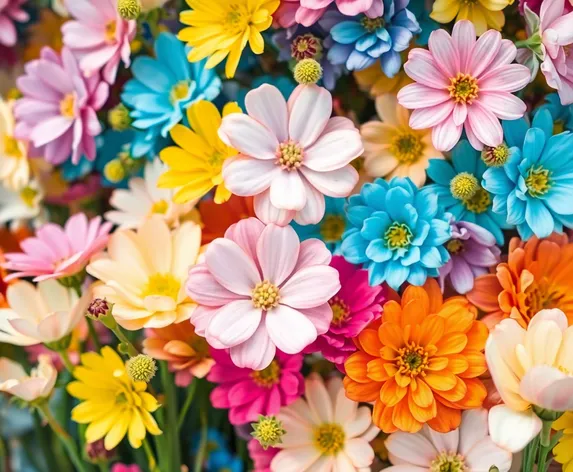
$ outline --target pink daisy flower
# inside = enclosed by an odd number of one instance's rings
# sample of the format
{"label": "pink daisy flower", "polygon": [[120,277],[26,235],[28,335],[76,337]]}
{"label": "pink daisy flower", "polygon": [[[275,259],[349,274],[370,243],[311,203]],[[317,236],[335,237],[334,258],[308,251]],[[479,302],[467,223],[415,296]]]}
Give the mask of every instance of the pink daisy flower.
{"label": "pink daisy flower", "polygon": [[14,24],[15,22],[22,23],[29,21],[29,14],[22,9],[22,5],[28,0],[0,0],[0,45],[11,47],[17,44],[17,32]]}
{"label": "pink daisy flower", "polygon": [[361,155],[363,151],[361,137],[351,120],[341,117],[330,118],[332,113],[332,97],[326,89],[314,85],[300,86],[295,89],[287,103],[277,87],[265,84],[247,94],[245,101],[247,114],[232,114],[225,117],[219,130],[219,136],[226,143],[239,151],[238,155],[224,161],[223,176],[226,187],[234,194],[241,196],[254,196],[255,215],[264,222],[286,225],[293,219],[300,224],[317,224],[322,218],[325,211],[324,194],[335,198],[348,196],[358,180],[358,172],[349,164],[352,160]]}
{"label": "pink daisy flower", "polygon": [[232,225],[226,232],[224,238],[219,238],[210,243],[205,254],[205,262],[191,268],[186,287],[187,294],[199,305],[190,317],[197,334],[205,337],[210,345],[217,349],[229,348],[232,361],[236,366],[258,370],[268,367],[275,357],[277,348],[288,354],[297,354],[328,330],[332,317],[332,310],[327,301],[339,291],[340,285],[336,269],[328,266],[332,256],[322,241],[310,239],[301,243],[293,228],[289,226],[265,225],[255,218],[249,218]]}
{"label": "pink daisy flower", "polygon": [[90,76],[101,69],[104,80],[110,84],[114,83],[120,61],[124,63],[126,67],[130,67],[130,43],[135,37],[137,24],[135,20],[124,20],[118,13],[118,0],[66,0],[66,6],[69,12],[77,21],[70,21],[62,25],[63,41],[79,58],[80,67],[86,76]]}
{"label": "pink daisy flower", "polygon": [[323,15],[327,10],[329,6],[335,3],[341,13],[348,16],[352,16],[363,13],[373,18],[382,16],[384,12],[384,5],[382,0],[283,0],[283,1],[274,16],[281,27],[286,28],[298,23],[304,26],[309,27],[316,23]]}
{"label": "pink daisy flower", "polygon": [[83,77],[76,59],[70,50],[64,47],[60,56],[50,48],[46,47],[42,50],[40,59],[26,63],[26,74],[18,78],[17,86],[24,96],[14,104],[14,112],[17,122],[15,133],[17,138],[31,141],[36,148],[36,155],[42,155],[46,161],[56,165],[62,163],[72,155],[72,162],[77,163],[83,154],[90,160],[95,160],[96,152],[95,137],[102,131],[96,113],[106,102],[109,92],[109,86],[96,75],[89,78]]}
{"label": "pink daisy flower", "polygon": [[253,462],[254,467],[253,472],[271,472],[270,464],[275,455],[281,450],[271,447],[264,449],[256,439],[251,439],[247,445],[250,457]]}
{"label": "pink daisy flower", "polygon": [[328,331],[319,338],[304,351],[308,353],[320,351],[326,359],[336,364],[339,369],[344,372],[343,364],[350,354],[356,351],[356,347],[352,339],[357,336],[368,324],[381,316],[382,306],[386,299],[386,291],[384,286],[371,287],[368,282],[368,272],[348,262],[342,256],[334,256],[330,265],[338,271],[341,285],[340,291],[328,301],[333,311],[333,318]]}
{"label": "pink daisy flower", "polygon": [[102,224],[102,218],[98,216],[89,221],[84,213],[79,213],[68,219],[64,228],[54,223],[46,223],[37,232],[35,237],[28,238],[21,242],[22,253],[9,253],[5,254],[6,261],[2,267],[16,272],[6,277],[7,281],[17,278],[28,277],[33,277],[35,282],[50,279],[59,279],[72,276],[83,270],[93,255],[101,251],[107,243],[112,224],[107,222]]}
{"label": "pink daisy flower", "polygon": [[434,147],[441,151],[450,151],[459,140],[464,128],[471,145],[479,151],[485,146],[496,147],[502,143],[503,133],[499,119],[512,120],[521,118],[527,109],[525,103],[512,94],[529,84],[530,74],[527,66],[512,64],[517,52],[515,45],[510,40],[503,40],[499,31],[489,30],[476,41],[475,29],[471,21],[463,20],[455,23],[451,37],[445,30],[441,29],[432,32],[428,43],[429,51],[417,48],[409,52],[409,60],[404,66],[406,72],[416,83],[405,86],[398,94],[398,101],[402,106],[414,110],[410,117],[410,126],[414,129],[432,128],[432,139]]}
{"label": "pink daisy flower", "polygon": [[278,351],[269,366],[262,370],[255,370],[248,368],[242,368],[235,366],[228,353],[223,350],[211,350],[215,363],[207,377],[210,382],[219,384],[211,393],[211,401],[214,407],[222,409],[229,409],[229,420],[231,424],[238,425],[258,420],[259,415],[277,415],[282,406],[289,405],[302,395],[304,391],[304,379],[300,372],[303,364],[303,355],[288,355]]}

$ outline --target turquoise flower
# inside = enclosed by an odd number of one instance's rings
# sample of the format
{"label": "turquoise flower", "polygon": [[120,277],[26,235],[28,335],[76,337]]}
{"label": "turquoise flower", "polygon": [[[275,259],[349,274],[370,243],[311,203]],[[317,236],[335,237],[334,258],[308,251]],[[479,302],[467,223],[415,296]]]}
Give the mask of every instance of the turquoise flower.
{"label": "turquoise flower", "polygon": [[545,100],[546,102],[537,109],[536,113],[545,109],[549,111],[554,122],[554,132],[559,133],[565,130],[573,131],[573,105],[562,105],[558,93],[553,93],[546,96]]}
{"label": "turquoise flower", "polygon": [[508,225],[504,217],[493,212],[492,204],[494,199],[481,185],[482,177],[487,167],[476,150],[465,140],[461,140],[453,150],[451,163],[445,160],[431,159],[426,173],[435,183],[424,187],[420,191],[424,193],[437,195],[439,204],[448,212],[452,214],[456,221],[464,221],[477,224],[486,229],[495,236],[497,244],[502,245],[504,241],[503,229],[511,229],[513,225]]}
{"label": "turquoise flower", "polygon": [[352,227],[344,234],[341,249],[343,255],[350,263],[363,265],[369,272],[369,283],[373,286],[386,282],[397,291],[405,281],[418,286],[423,285],[428,277],[438,277],[438,270],[451,258],[444,245],[451,237],[451,214],[445,213],[438,203],[437,195],[420,192],[409,178],[394,178],[389,183],[382,179],[363,185],[360,194],[350,197],[346,215]]}

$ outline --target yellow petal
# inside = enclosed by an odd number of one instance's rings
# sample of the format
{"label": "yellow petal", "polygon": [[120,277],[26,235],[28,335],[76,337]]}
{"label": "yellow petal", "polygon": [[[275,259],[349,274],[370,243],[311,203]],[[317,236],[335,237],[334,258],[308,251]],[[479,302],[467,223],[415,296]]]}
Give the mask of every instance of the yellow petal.
{"label": "yellow petal", "polygon": [[132,419],[129,425],[128,434],[128,439],[130,444],[133,448],[137,449],[141,446],[142,442],[146,435],[146,429],[144,423],[138,410],[134,410]]}
{"label": "yellow petal", "polygon": [[194,186],[198,184],[202,186],[205,181],[211,186],[211,175],[205,170],[197,170],[195,171],[184,172],[176,171],[167,171],[159,177],[157,184],[158,188],[175,188],[187,185]]}
{"label": "yellow petal", "polygon": [[217,187],[214,198],[215,203],[220,204],[225,202],[229,200],[232,194],[231,193],[225,186],[223,182],[217,186]]}
{"label": "yellow petal", "polygon": [[176,203],[184,204],[190,201],[198,199],[202,197],[208,193],[213,187],[210,179],[208,180],[200,181],[195,184],[191,185],[186,185],[182,188],[174,195],[173,200]]}
{"label": "yellow petal", "polygon": [[211,147],[210,154],[214,153],[214,148],[220,146],[221,142],[217,134],[222,121],[221,115],[214,104],[209,101],[201,100],[190,106],[187,110],[187,117],[191,126],[196,133]]}
{"label": "yellow petal", "polygon": [[132,413],[129,409],[125,409],[117,419],[117,420],[105,437],[104,444],[105,449],[110,450],[114,448],[119,444],[126,434],[132,419]]}
{"label": "yellow petal", "polygon": [[237,102],[229,102],[224,106],[223,111],[223,117],[224,117],[233,113],[243,113],[243,112],[240,106],[239,106]]}
{"label": "yellow petal", "polygon": [[258,54],[262,54],[264,50],[264,39],[260,32],[255,28],[250,28],[249,44],[253,53]]}

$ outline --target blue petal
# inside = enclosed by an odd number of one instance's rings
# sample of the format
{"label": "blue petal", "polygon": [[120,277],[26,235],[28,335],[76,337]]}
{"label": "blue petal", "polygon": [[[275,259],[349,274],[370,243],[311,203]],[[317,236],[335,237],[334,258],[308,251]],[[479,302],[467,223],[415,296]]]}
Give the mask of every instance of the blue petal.
{"label": "blue petal", "polygon": [[526,133],[529,127],[525,119],[521,118],[521,119],[509,121],[503,121],[502,124],[504,135],[505,141],[509,147],[517,147],[522,148]]}
{"label": "blue petal", "polygon": [[361,228],[365,219],[370,217],[374,210],[370,207],[367,206],[363,206],[349,206],[347,212],[347,217],[351,224],[359,228]]}
{"label": "blue petal", "polygon": [[419,220],[415,228],[414,233],[414,237],[412,241],[412,245],[421,246],[425,241],[429,233],[430,229],[430,223],[424,220]]}
{"label": "blue petal", "polygon": [[503,168],[506,174],[511,181],[515,183],[518,179],[519,175],[519,166],[522,161],[522,154],[520,148],[514,147],[510,149],[508,160]]}
{"label": "blue petal", "polygon": [[415,197],[415,207],[418,213],[418,216],[423,219],[429,219],[433,218],[437,214],[438,208],[438,195],[431,193],[426,193],[418,192]]}
{"label": "blue petal", "polygon": [[408,251],[406,255],[401,259],[401,263],[405,266],[410,266],[420,261],[420,248],[416,246],[412,246]]}
{"label": "blue petal", "polygon": [[436,247],[422,247],[421,250],[422,252],[420,261],[423,266],[427,268],[439,268],[445,263],[442,259],[440,253]]}
{"label": "blue petal", "polygon": [[385,203],[386,197],[388,191],[386,187],[379,185],[375,182],[376,183],[368,183],[364,184],[361,190],[361,195],[366,203],[366,204],[370,206],[376,210],[385,210],[387,206]]}
{"label": "blue petal", "polygon": [[428,176],[435,182],[442,185],[449,187],[450,181],[455,177],[456,173],[452,167],[450,163],[445,160],[441,159],[430,159],[427,171]]}
{"label": "blue petal", "polygon": [[392,20],[392,24],[406,28],[413,33],[418,33],[422,31],[416,17],[410,10],[397,8],[399,10]]}
{"label": "blue petal", "polygon": [[451,226],[449,222],[441,220],[435,219],[430,222],[430,230],[425,244],[438,245],[443,244],[451,238]]}
{"label": "blue petal", "polygon": [[397,74],[400,69],[401,65],[401,57],[399,53],[393,50],[391,50],[381,55],[381,60],[382,68],[387,77],[392,78]]}
{"label": "blue petal", "polygon": [[568,215],[573,214],[573,186],[554,184],[547,194],[542,197],[548,207],[554,212],[563,215]]}
{"label": "blue petal", "polygon": [[534,117],[532,123],[532,128],[537,128],[542,130],[545,136],[546,140],[553,136],[554,125],[552,117],[550,112],[546,109],[542,109],[537,112]]}
{"label": "blue petal", "polygon": [[397,52],[405,51],[409,46],[410,41],[414,37],[411,31],[403,27],[399,26],[389,26],[387,29],[389,33],[392,40],[392,49]]}
{"label": "blue petal", "polygon": [[537,162],[540,157],[546,142],[544,131],[538,128],[532,128],[527,131],[524,142],[522,154],[523,154],[523,158],[533,164]]}
{"label": "blue petal", "polygon": [[334,44],[328,52],[327,57],[330,62],[334,65],[340,65],[345,64],[348,59],[354,48],[353,44],[346,45],[340,44]]}
{"label": "blue petal", "polygon": [[368,67],[376,62],[375,58],[370,57],[368,54],[363,53],[356,50],[353,50],[348,58],[346,62],[346,67],[351,71],[355,70],[359,71],[364,69]]}
{"label": "blue petal", "polygon": [[366,256],[371,260],[377,263],[382,263],[387,261],[391,259],[393,254],[391,250],[386,247],[384,242],[381,238],[370,242],[366,250]]}
{"label": "blue petal", "polygon": [[382,284],[385,280],[385,274],[386,268],[390,263],[379,263],[371,262],[368,266],[368,278],[370,286],[376,286]]}
{"label": "blue petal", "polygon": [[481,214],[476,216],[476,222],[481,226],[493,234],[496,239],[496,243],[499,245],[503,245],[504,241],[504,237],[503,232],[500,228],[498,224],[486,213]]}
{"label": "blue petal", "polygon": [[507,200],[505,209],[507,213],[506,221],[510,224],[515,225],[522,224],[525,220],[526,206],[526,202],[516,197],[516,191],[509,193]]}
{"label": "blue petal", "polygon": [[489,168],[483,175],[482,185],[484,189],[491,193],[496,194],[501,194],[501,195],[509,193],[514,187],[514,184],[509,179],[506,175],[505,171],[501,168]]}
{"label": "blue petal", "polygon": [[135,78],[150,89],[161,94],[169,94],[172,87],[176,82],[176,79],[170,73],[170,71],[163,66],[156,60],[150,57],[143,56],[135,59],[131,67],[132,72]]}
{"label": "blue petal", "polygon": [[368,49],[377,44],[378,40],[377,36],[374,34],[371,34],[364,36],[359,39],[358,40],[355,45],[356,50],[360,51],[361,52],[366,52]]}
{"label": "blue petal", "polygon": [[346,44],[351,44],[355,43],[358,39],[367,33],[367,32],[362,24],[356,21],[344,21],[339,23],[332,28],[330,32],[332,37],[337,43]]}
{"label": "blue petal", "polygon": [[414,201],[413,196],[404,189],[400,187],[394,187],[389,190],[386,195],[385,202],[386,209],[389,213],[392,219],[396,220],[401,214],[399,210],[407,204],[413,205]]}
{"label": "blue petal", "polygon": [[517,226],[517,228],[519,235],[523,241],[526,241],[535,235],[527,223],[525,223]]}
{"label": "blue petal", "polygon": [[400,286],[405,282],[409,274],[410,270],[408,267],[404,267],[398,262],[391,262],[386,266],[384,274],[384,278],[390,287],[395,290],[399,290]]}
{"label": "blue petal", "polygon": [[[167,67],[171,74],[177,81],[182,80],[190,79],[190,65],[187,59],[184,46],[182,42],[178,40],[175,36],[169,33],[161,33],[158,37],[155,43],[156,56],[162,64],[163,68]],[[197,67],[203,68],[206,61],[202,61],[202,64],[197,63]]]}
{"label": "blue petal", "polygon": [[426,269],[419,265],[410,268],[410,273],[407,279],[408,283],[409,283],[415,286],[422,286],[426,282],[428,274]]}
{"label": "blue petal", "polygon": [[391,45],[391,37],[388,31],[384,28],[380,28],[376,30],[376,35],[380,41],[381,41],[390,45]]}
{"label": "blue petal", "polygon": [[418,219],[418,213],[413,205],[407,204],[402,207],[396,209],[396,216],[394,220],[400,223],[404,224],[410,228],[414,228],[416,226]]}
{"label": "blue petal", "polygon": [[464,216],[471,212],[467,211],[466,212],[466,207],[460,202],[459,202],[454,205],[447,210],[452,214],[455,219],[455,220],[460,221],[465,219]]}
{"label": "blue petal", "polygon": [[456,173],[467,172],[473,175],[476,175],[476,164],[479,160],[477,151],[473,148],[467,140],[461,140],[454,148],[452,152],[452,163]]}
{"label": "blue petal", "polygon": [[542,155],[538,162],[542,166],[547,169],[561,173],[564,171],[571,171],[571,165],[572,157],[571,150],[573,146],[573,134],[567,133],[564,133],[554,136],[549,139]]}
{"label": "blue petal", "polygon": [[348,262],[355,264],[360,264],[366,262],[368,259],[365,253],[368,243],[360,234],[359,232],[355,232],[348,235],[343,239],[341,247],[342,254]]}
{"label": "blue petal", "polygon": [[360,232],[362,237],[370,241],[376,240],[382,238],[386,232],[391,223],[389,216],[385,213],[381,212],[377,212],[378,216],[377,217],[373,216],[364,220],[364,223]]}
{"label": "blue petal", "polygon": [[527,223],[537,237],[542,238],[550,236],[554,229],[554,222],[553,217],[542,201],[531,197],[527,202],[525,216]]}
{"label": "blue petal", "polygon": [[369,57],[376,59],[391,49],[391,44],[390,42],[386,42],[380,41],[366,51]]}

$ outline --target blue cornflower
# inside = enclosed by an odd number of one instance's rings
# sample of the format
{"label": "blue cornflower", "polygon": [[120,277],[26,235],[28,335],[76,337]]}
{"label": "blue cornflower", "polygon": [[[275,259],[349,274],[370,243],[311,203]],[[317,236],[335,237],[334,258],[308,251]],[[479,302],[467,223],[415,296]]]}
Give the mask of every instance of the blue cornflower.
{"label": "blue cornflower", "polygon": [[546,103],[537,108],[536,113],[542,110],[547,109],[550,113],[554,122],[554,131],[556,134],[565,130],[573,131],[573,105],[562,105],[558,93],[553,93],[548,95],[545,98]]}
{"label": "blue cornflower", "polygon": [[389,183],[382,179],[363,185],[360,194],[350,196],[346,214],[352,228],[344,234],[341,248],[343,256],[351,263],[362,264],[368,269],[370,285],[374,286],[385,282],[397,291],[405,281],[418,286],[423,285],[428,277],[437,277],[439,268],[449,260],[450,256],[444,245],[451,237],[450,214],[445,213],[439,205],[437,195],[420,192],[409,178],[394,178]]}
{"label": "blue cornflower", "polygon": [[436,183],[428,185],[421,189],[421,193],[428,193],[437,195],[439,204],[458,221],[465,221],[477,224],[486,229],[495,236],[497,244],[502,245],[504,241],[503,229],[511,229],[513,225],[508,225],[504,217],[493,212],[492,206],[493,198],[481,185],[482,177],[487,167],[476,150],[465,140],[461,140],[453,149],[451,162],[439,159],[431,159],[426,173]]}
{"label": "blue cornflower", "polygon": [[345,64],[349,70],[362,70],[380,60],[384,73],[391,78],[401,69],[401,57],[399,53],[407,49],[414,35],[422,31],[414,14],[406,8],[410,0],[384,0],[384,16],[377,18],[370,18],[363,14],[337,24],[330,31],[335,44],[331,48],[328,54],[329,60],[334,64]]}
{"label": "blue cornflower", "polygon": [[504,122],[505,138],[510,147],[510,154],[505,166],[490,168],[483,175],[483,187],[494,195],[493,210],[504,217],[509,224],[515,224],[522,239],[526,240],[535,235],[540,238],[547,237],[554,231],[562,232],[564,226],[573,228],[573,152],[573,134],[567,131],[553,136],[554,123],[548,109],[537,112],[530,129],[524,119],[513,122]]}
{"label": "blue cornflower", "polygon": [[297,233],[301,241],[313,238],[322,240],[333,254],[340,254],[340,250],[342,242],[342,235],[350,225],[345,212],[346,199],[340,198],[325,197],[325,213],[323,218],[318,224],[303,226],[293,222],[291,224]]}

